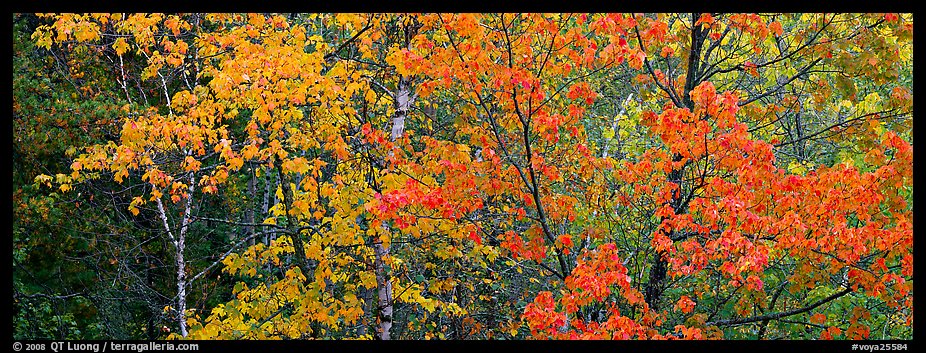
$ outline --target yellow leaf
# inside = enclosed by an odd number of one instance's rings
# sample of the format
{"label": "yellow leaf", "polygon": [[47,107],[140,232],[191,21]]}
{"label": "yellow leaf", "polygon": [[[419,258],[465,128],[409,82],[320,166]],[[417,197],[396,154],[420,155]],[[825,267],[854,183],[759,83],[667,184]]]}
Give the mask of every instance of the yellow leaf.
{"label": "yellow leaf", "polygon": [[112,46],[115,51],[116,51],[117,55],[121,56],[129,49],[129,45],[126,42],[125,38],[118,38]]}
{"label": "yellow leaf", "polygon": [[612,139],[615,135],[615,133],[613,129],[608,128],[603,130],[603,136],[607,139]]}
{"label": "yellow leaf", "polygon": [[787,168],[790,173],[795,174],[799,174],[803,175],[807,170],[805,166],[802,164],[795,161],[793,161],[789,163],[788,168]]}
{"label": "yellow leaf", "polygon": [[37,183],[44,183],[46,186],[51,187],[51,183],[52,177],[47,175],[41,174],[34,178],[34,182]]}

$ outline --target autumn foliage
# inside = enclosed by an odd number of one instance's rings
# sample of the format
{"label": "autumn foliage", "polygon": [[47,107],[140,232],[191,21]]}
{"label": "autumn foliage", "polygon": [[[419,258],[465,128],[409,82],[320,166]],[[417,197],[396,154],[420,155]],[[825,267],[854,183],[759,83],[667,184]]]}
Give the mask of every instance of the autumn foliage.
{"label": "autumn foliage", "polygon": [[813,339],[910,338],[913,312],[912,147],[912,16],[905,14],[704,14],[40,14],[31,38],[38,53],[72,53],[109,59],[97,62],[107,90],[87,97],[112,104],[118,113],[104,141],[80,145],[55,176],[33,173],[33,185],[77,199],[108,189],[126,196],[105,211],[148,222],[132,231],[169,240],[159,254],[172,272],[158,302],[160,326],[174,328],[169,338],[220,339],[344,338],[565,339]]}

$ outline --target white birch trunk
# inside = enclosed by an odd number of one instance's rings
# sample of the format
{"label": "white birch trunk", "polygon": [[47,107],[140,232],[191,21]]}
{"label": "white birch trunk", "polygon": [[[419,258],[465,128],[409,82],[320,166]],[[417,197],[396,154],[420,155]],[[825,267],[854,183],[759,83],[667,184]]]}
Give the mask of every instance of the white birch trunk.
{"label": "white birch trunk", "polygon": [[167,233],[175,249],[175,256],[177,268],[177,317],[181,335],[185,338],[188,334],[185,314],[186,308],[187,286],[185,261],[184,257],[185,247],[185,236],[189,225],[195,181],[192,172],[189,176],[188,196],[184,205],[184,210],[181,222],[181,227],[176,237],[174,235],[169,224],[164,206],[160,198],[156,199],[160,218]]}
{"label": "white birch trunk", "polygon": [[610,138],[605,139],[603,150],[602,158],[608,158],[609,154],[610,141],[619,136],[619,117],[626,112],[626,106],[632,98],[633,94],[631,92],[622,104],[621,107],[620,113],[617,114],[612,121],[611,129],[615,134]]}

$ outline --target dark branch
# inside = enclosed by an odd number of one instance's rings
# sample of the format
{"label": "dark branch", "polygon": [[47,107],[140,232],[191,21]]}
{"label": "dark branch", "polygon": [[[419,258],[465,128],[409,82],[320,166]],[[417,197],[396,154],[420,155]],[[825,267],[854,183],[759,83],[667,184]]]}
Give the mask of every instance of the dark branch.
{"label": "dark branch", "polygon": [[841,297],[852,292],[852,288],[847,288],[841,291],[808,306],[787,311],[768,314],[764,315],[745,318],[739,318],[724,320],[720,320],[706,323],[707,326],[733,326],[755,322],[769,320],[777,320],[786,317],[808,312],[824,304]]}
{"label": "dark branch", "polygon": [[372,20],[372,16],[366,26],[359,31],[352,37],[337,47],[334,51],[330,53],[325,55],[324,59],[327,61],[338,57],[338,53],[350,44],[354,42],[361,35],[365,32],[373,27]]}

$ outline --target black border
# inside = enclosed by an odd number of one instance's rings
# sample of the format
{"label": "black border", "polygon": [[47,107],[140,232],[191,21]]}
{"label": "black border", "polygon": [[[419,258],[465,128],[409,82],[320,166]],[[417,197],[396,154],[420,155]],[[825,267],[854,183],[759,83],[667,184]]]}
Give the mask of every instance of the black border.
{"label": "black border", "polygon": [[914,12],[913,0],[901,1],[847,0],[831,1],[805,1],[799,2],[754,0],[742,1],[620,0],[374,0],[293,0],[229,1],[205,0],[198,1],[154,0],[131,0],[59,1],[53,2],[43,1],[15,0],[11,3],[13,12],[252,12],[260,13],[331,12],[500,12],[512,13],[533,12],[903,12],[910,13]]}
{"label": "black border", "polygon": [[[838,341],[798,340],[762,341],[729,340],[705,341],[675,340],[671,341],[609,341],[603,340],[589,341],[489,340],[457,341],[450,340],[438,341],[358,341],[336,340],[301,341],[121,341],[87,340],[79,343],[99,344],[100,351],[107,342],[132,343],[156,342],[160,344],[198,344],[198,351],[144,351],[148,352],[251,352],[268,349],[286,351],[315,351],[344,353],[377,351],[424,352],[445,353],[448,349],[469,352],[485,353],[498,351],[511,353],[522,352],[538,353],[609,352],[745,352],[753,353],[766,352],[790,353],[798,350],[814,352],[868,352],[860,349],[852,350],[853,345],[875,345],[888,344],[901,345],[897,352],[911,352],[918,346],[915,341],[892,340],[860,341],[842,340]],[[55,340],[32,340],[14,342],[45,345],[43,352],[53,352],[50,348],[53,342],[70,342]],[[109,348],[105,353],[133,353],[138,351],[116,351]],[[74,351],[63,349],[56,353],[89,352],[93,351]],[[12,352],[37,352],[23,350]]]}

